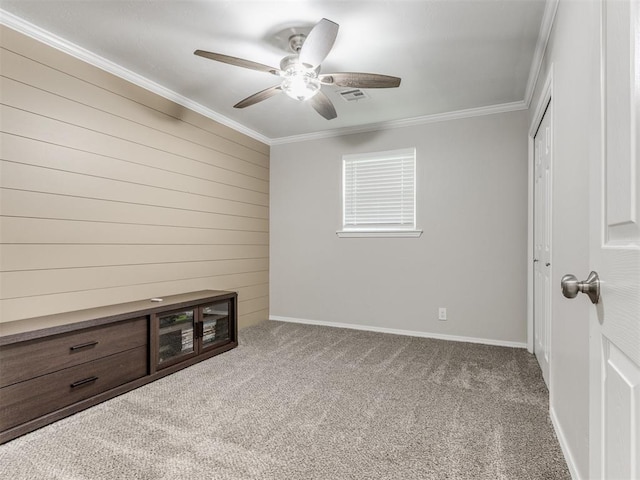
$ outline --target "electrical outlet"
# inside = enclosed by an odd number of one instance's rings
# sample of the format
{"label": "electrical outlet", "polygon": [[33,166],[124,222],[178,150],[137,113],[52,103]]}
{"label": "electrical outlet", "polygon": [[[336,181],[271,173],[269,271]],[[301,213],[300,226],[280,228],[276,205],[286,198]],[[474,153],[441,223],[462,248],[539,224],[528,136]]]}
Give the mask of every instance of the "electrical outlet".
{"label": "electrical outlet", "polygon": [[447,319],[447,309],[444,307],[440,307],[438,313],[438,319],[441,321],[446,321]]}

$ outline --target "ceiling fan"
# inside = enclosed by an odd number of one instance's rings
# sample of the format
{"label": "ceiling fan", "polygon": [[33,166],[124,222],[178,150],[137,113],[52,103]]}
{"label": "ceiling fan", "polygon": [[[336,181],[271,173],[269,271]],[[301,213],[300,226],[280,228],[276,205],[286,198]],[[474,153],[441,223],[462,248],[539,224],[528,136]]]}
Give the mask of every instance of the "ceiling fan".
{"label": "ceiling fan", "polygon": [[321,64],[330,52],[337,36],[339,24],[324,18],[312,28],[308,35],[297,33],[290,36],[288,45],[294,53],[283,58],[280,63],[280,69],[240,58],[196,49],[194,54],[209,59],[241,67],[265,72],[282,78],[281,83],[256,93],[238,102],[233,108],[244,108],[262,101],[282,92],[299,101],[309,100],[312,107],[328,121],[338,116],[330,99],[321,90],[322,85],[357,88],[390,88],[400,86],[401,78],[378,74],[349,72],[320,74]]}

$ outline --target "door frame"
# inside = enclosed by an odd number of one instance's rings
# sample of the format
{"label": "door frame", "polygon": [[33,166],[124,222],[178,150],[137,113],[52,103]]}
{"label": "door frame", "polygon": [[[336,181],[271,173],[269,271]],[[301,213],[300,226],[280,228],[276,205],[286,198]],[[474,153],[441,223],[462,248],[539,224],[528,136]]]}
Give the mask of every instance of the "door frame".
{"label": "door frame", "polygon": [[[551,123],[553,127],[554,108],[553,95],[553,64],[551,64],[529,127],[528,138],[528,222],[527,245],[527,348],[530,353],[534,353],[534,289],[535,275],[533,262],[534,258],[534,213],[535,201],[534,194],[535,172],[535,147],[534,138],[546,111],[551,115]],[[549,355],[549,392],[551,398],[552,372],[552,353],[550,348]],[[552,130],[552,146],[555,142],[555,136]],[[553,256],[553,237],[551,237],[551,251]],[[551,331],[547,333],[551,340]],[[553,260],[550,265],[553,269]],[[553,174],[553,163],[551,170]],[[553,320],[550,319],[550,326]]]}

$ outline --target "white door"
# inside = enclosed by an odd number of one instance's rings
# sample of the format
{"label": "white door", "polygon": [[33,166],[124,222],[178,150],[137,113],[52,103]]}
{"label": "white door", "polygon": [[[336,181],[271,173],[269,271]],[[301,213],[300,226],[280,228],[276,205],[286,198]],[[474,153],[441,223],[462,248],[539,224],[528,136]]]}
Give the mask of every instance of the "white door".
{"label": "white door", "polygon": [[551,170],[552,148],[552,127],[551,100],[546,108],[534,138],[534,310],[534,351],[541,368],[544,381],[549,385],[550,330],[551,313]]}
{"label": "white door", "polygon": [[590,320],[591,346],[590,385],[590,477],[612,480],[640,479],[640,2],[636,0],[603,1],[602,31],[603,67],[603,147],[600,153],[591,158],[591,236],[591,268],[599,273],[601,282],[601,301],[593,308]]}

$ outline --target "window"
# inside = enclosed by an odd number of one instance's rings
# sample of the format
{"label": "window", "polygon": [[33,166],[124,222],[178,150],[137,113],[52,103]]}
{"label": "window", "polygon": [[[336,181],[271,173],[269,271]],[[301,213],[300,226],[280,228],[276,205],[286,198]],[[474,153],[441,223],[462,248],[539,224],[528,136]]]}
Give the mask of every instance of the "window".
{"label": "window", "polygon": [[336,232],[340,237],[365,236],[419,236],[422,231],[416,229],[415,148],[399,150],[343,156],[343,230]]}

